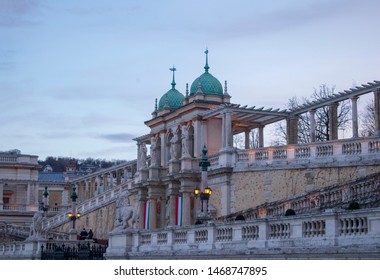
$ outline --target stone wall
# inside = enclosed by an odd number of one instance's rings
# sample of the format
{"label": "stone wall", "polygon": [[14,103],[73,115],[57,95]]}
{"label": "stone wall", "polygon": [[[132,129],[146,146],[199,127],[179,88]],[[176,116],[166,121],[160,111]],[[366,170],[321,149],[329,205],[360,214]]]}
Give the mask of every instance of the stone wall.
{"label": "stone wall", "polygon": [[[114,223],[115,207],[115,203],[112,203],[93,211],[80,218],[76,220],[76,229],[79,234],[83,227],[87,230],[92,229],[94,234],[94,238],[101,239],[108,239],[108,234],[113,228]],[[55,229],[56,230],[62,232],[69,232],[72,227],[72,222],[69,222]]]}
{"label": "stone wall", "polygon": [[362,166],[360,167],[344,167],[292,169],[248,171],[242,172],[237,172],[233,173],[235,185],[234,186],[236,190],[234,200],[235,211],[239,211],[254,207],[267,202],[271,202],[303,194],[309,191],[356,179],[362,176],[380,171],[380,166]]}

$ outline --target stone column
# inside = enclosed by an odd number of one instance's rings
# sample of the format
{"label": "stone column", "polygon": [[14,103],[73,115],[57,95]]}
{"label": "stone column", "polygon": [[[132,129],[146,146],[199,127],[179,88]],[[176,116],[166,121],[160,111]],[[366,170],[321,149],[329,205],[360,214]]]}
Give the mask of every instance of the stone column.
{"label": "stone column", "polygon": [[161,156],[160,154],[161,160],[161,166],[167,166],[168,160],[168,155],[167,142],[166,131],[162,131],[160,132],[161,146]]}
{"label": "stone column", "polygon": [[182,193],[183,203],[183,226],[186,226],[191,225],[191,206],[190,197],[190,193],[186,192],[184,192]]}
{"label": "stone column", "polygon": [[144,219],[145,219],[144,215],[145,211],[145,207],[146,199],[140,195],[138,202],[138,207],[137,212],[138,210],[139,223],[138,228],[143,229],[144,229]]}
{"label": "stone column", "polygon": [[339,103],[334,103],[329,106],[329,126],[330,130],[329,135],[329,140],[338,140],[338,107]]}
{"label": "stone column", "polygon": [[226,113],[224,113],[226,112],[222,113],[222,128],[221,126],[222,131],[221,135],[222,137],[222,142],[221,144],[222,148],[221,146],[222,149],[226,147],[227,143],[226,145]]}
{"label": "stone column", "polygon": [[90,182],[87,178],[85,181],[85,195],[84,199],[89,199],[90,197]]}
{"label": "stone column", "polygon": [[89,180],[91,180],[90,191],[90,197],[93,197],[95,193],[96,185],[96,177],[93,177]]}
{"label": "stone column", "polygon": [[352,108],[352,132],[353,138],[357,138],[358,136],[358,117],[357,104],[358,96],[355,96],[351,98]]}
{"label": "stone column", "polygon": [[316,142],[316,135],[315,131],[316,133],[315,122],[315,114],[316,110],[314,109],[313,109],[309,111],[310,117],[310,142],[312,143]]}
{"label": "stone column", "polygon": [[39,188],[39,184],[37,183],[35,183],[35,194],[34,203],[37,207],[38,210],[38,200]]}
{"label": "stone column", "polygon": [[[28,182],[27,187],[26,202],[27,205],[30,205],[30,201],[31,199],[30,195],[31,191],[31,186],[30,182]],[[2,201],[1,199],[0,204]]]}
{"label": "stone column", "polygon": [[176,200],[177,196],[175,195],[170,195],[169,198],[169,225],[173,225],[172,226],[176,225]]}
{"label": "stone column", "polygon": [[258,129],[259,135],[259,146],[260,148],[264,147],[264,126],[260,126]]}
{"label": "stone column", "polygon": [[105,175],[104,173],[102,178],[103,184],[102,182],[103,186],[103,192],[107,190],[109,186],[109,179],[108,179],[110,174],[109,173],[105,173]]}
{"label": "stone column", "polygon": [[[116,171],[116,185],[120,185],[121,183],[121,170],[119,169],[117,170]],[[139,164],[139,160],[138,159],[136,164],[138,165]]]}
{"label": "stone column", "polygon": [[176,202],[177,198],[179,195],[179,190],[180,186],[178,182],[172,181],[170,181],[168,186],[167,195],[169,196],[168,209],[169,221],[169,225],[173,226],[176,225]]}
{"label": "stone column", "polygon": [[153,229],[157,228],[157,221],[156,204],[156,200],[152,198],[150,199],[149,200],[150,204],[149,219],[149,229]]}
{"label": "stone column", "polygon": [[287,118],[287,144],[289,145],[298,143],[298,116],[292,116],[289,118]]}
{"label": "stone column", "polygon": [[232,127],[231,114],[230,112],[226,112],[225,127],[226,125],[226,136],[225,134],[226,140],[226,144],[228,148],[233,147],[233,142]]}
{"label": "stone column", "polygon": [[0,182],[0,210],[3,210],[3,206],[4,204],[3,199],[4,183],[2,182]]}
{"label": "stone column", "polygon": [[166,204],[165,199],[159,198],[161,199],[157,202],[160,203],[160,228],[165,228],[166,226]]}
{"label": "stone column", "polygon": [[378,136],[380,135],[380,88],[378,88],[374,90],[374,104],[375,122],[375,130],[374,134]]}
{"label": "stone column", "polygon": [[[137,170],[139,171],[141,167],[141,143],[138,142],[137,145]],[[119,179],[120,177],[120,171],[119,173]]]}
{"label": "stone column", "polygon": [[231,113],[227,111],[224,111],[222,117],[222,149],[227,149],[233,146],[232,124],[231,117]]}

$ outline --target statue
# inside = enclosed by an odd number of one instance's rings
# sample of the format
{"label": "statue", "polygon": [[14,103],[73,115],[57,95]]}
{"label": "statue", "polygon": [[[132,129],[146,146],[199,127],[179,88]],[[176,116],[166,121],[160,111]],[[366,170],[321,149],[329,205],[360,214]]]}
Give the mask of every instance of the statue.
{"label": "statue", "polygon": [[189,136],[188,129],[189,128],[185,127],[182,132],[182,156],[190,156],[189,151],[189,140],[190,142]]}
{"label": "statue", "polygon": [[151,156],[151,166],[156,166],[157,162],[157,140],[154,138],[153,137],[151,144],[150,150]]}
{"label": "statue", "polygon": [[175,135],[171,138],[170,143],[171,143],[170,148],[170,155],[172,160],[178,159],[178,149],[177,145],[178,141],[178,136],[177,134],[173,134]]}
{"label": "statue", "polygon": [[41,237],[42,229],[42,225],[44,217],[43,213],[41,212],[35,212],[33,216],[32,221],[30,233],[30,237],[35,238]]}
{"label": "statue", "polygon": [[147,151],[146,144],[144,143],[141,144],[140,162],[140,168],[144,168],[146,167],[147,155]]}
{"label": "statue", "polygon": [[120,232],[125,230],[130,227],[129,223],[130,219],[132,224],[133,229],[137,224],[137,214],[134,208],[135,207],[130,206],[129,197],[129,192],[127,191],[123,191],[120,195],[116,201],[115,217],[114,222],[114,228],[111,232]]}

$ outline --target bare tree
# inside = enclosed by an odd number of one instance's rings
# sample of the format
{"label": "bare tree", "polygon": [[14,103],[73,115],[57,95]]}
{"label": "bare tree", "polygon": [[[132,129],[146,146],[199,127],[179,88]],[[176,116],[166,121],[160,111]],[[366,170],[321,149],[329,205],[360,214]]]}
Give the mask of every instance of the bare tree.
{"label": "bare tree", "polygon": [[[249,133],[249,148],[258,148],[259,146],[259,142],[258,129],[252,129]],[[245,147],[245,137],[243,133],[241,133],[233,136],[233,141],[234,147],[241,149],[244,149]]]}
{"label": "bare tree", "polygon": [[244,139],[242,134],[241,133],[239,134],[233,135],[233,146],[240,149],[244,148]]}
{"label": "bare tree", "polygon": [[[326,106],[317,109],[315,113],[315,129],[316,141],[326,141],[330,140],[330,118],[329,114],[330,108]],[[310,113],[306,113],[298,116],[298,143],[310,143]],[[349,124],[350,119],[349,116],[351,108],[351,105],[349,101],[344,101],[339,103],[338,112],[338,129],[345,129]],[[335,92],[335,87],[329,87],[325,84],[322,84],[317,91],[316,88],[311,96],[311,101],[331,97]],[[279,144],[281,145],[286,144],[286,125],[284,122],[280,122],[275,126],[275,131],[277,136],[272,144]],[[300,105],[309,101],[310,100],[306,98],[301,101],[296,97],[294,97],[289,100],[287,107],[290,111],[294,109]]]}
{"label": "bare tree", "polygon": [[249,146],[250,144],[250,148],[258,148],[259,146],[259,140],[258,129],[253,129],[252,131],[251,129],[249,136],[250,134],[250,138],[249,142],[250,140]]}
{"label": "bare tree", "polygon": [[375,129],[375,112],[374,103],[372,99],[365,107],[365,111],[361,114],[360,118],[361,122],[361,129],[360,133],[362,137],[370,136],[374,135]]}

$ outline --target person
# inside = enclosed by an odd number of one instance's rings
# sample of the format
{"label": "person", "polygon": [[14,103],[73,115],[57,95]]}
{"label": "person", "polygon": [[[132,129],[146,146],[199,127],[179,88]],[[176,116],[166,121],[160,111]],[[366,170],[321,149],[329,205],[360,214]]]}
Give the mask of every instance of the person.
{"label": "person", "polygon": [[90,229],[88,233],[88,239],[93,239],[93,233],[91,229]]}
{"label": "person", "polygon": [[88,234],[85,228],[83,228],[80,234],[82,240],[85,240],[87,238]]}

